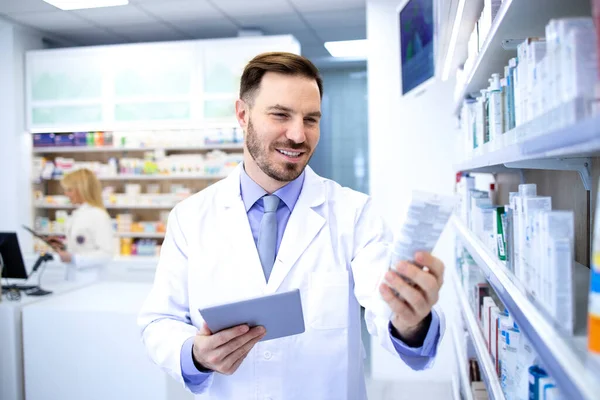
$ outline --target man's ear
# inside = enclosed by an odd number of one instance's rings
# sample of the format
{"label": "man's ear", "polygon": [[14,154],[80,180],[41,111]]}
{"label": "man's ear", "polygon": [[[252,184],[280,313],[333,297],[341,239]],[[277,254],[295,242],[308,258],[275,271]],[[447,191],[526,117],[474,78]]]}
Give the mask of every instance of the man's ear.
{"label": "man's ear", "polygon": [[238,99],[235,104],[235,110],[236,118],[240,126],[245,130],[249,121],[250,111],[248,104],[244,100]]}

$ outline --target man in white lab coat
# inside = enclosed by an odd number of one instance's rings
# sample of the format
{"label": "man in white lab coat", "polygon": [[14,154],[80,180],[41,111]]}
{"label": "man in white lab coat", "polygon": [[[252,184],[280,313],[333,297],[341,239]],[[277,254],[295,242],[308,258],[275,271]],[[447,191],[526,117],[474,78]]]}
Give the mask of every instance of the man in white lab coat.
{"label": "man in white lab coat", "polygon": [[[373,210],[369,197],[316,175],[307,165],[318,143],[321,112],[322,82],[317,69],[305,58],[287,53],[266,53],[256,57],[246,66],[241,81],[240,98],[236,103],[236,116],[245,133],[244,162],[229,176],[177,205],[171,213],[153,288],[139,317],[143,341],[154,361],[201,399],[294,399],[303,400],[366,399],[363,365],[364,349],[361,341],[360,304],[366,308],[365,316],[368,329],[381,345],[400,357],[414,369],[427,368],[435,355],[444,325],[442,315],[433,309],[442,283],[444,264],[430,254],[416,254],[416,262],[427,270],[404,261],[395,266],[398,272],[416,283],[410,286],[394,272],[388,272],[390,233]],[[214,333],[206,327],[198,310],[204,307],[300,288],[306,328],[303,334],[258,343],[265,333],[264,328],[241,326]],[[394,295],[390,287],[401,295],[402,300]]]}

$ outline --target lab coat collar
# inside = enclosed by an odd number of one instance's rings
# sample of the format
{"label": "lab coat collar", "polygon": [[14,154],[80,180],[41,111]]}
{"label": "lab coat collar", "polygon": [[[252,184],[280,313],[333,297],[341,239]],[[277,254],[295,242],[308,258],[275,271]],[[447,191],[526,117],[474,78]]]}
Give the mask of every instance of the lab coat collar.
{"label": "lab coat collar", "polygon": [[297,202],[290,216],[268,283],[266,282],[255,245],[252,236],[240,192],[240,175],[242,167],[241,163],[224,181],[219,193],[220,203],[228,210],[227,214],[231,221],[224,221],[225,226],[240,226],[240,219],[246,218],[243,228],[229,233],[235,236],[232,240],[239,246],[242,254],[253,255],[246,260],[245,266],[249,270],[242,272],[249,280],[249,284],[259,285],[265,294],[275,293],[292,269],[298,260],[325,224],[325,219],[319,207],[325,203],[325,186],[324,179],[317,175],[310,167],[306,166],[304,184]]}
{"label": "lab coat collar", "polygon": [[[307,166],[304,172],[305,176],[303,186],[298,201],[303,197],[307,198],[306,203],[311,207],[315,207],[321,205],[325,201],[323,179],[314,172],[310,166]],[[220,202],[227,208],[234,206],[237,202],[242,200],[240,185],[240,179],[243,166],[241,163],[225,178],[220,197]]]}

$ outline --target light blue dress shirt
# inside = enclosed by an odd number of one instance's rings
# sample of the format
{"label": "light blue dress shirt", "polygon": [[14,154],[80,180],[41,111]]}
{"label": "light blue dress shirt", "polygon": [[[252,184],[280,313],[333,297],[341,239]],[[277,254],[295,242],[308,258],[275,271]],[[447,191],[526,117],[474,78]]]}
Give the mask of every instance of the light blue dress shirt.
{"label": "light blue dress shirt", "polygon": [[[440,334],[439,317],[436,312],[432,311],[431,323],[423,345],[417,348],[410,347],[393,335],[391,322],[389,326],[389,333],[394,346],[399,355],[414,369],[421,369],[425,364],[423,359],[435,356],[437,349],[438,338]],[[257,243],[260,223],[264,210],[262,197],[268,193],[248,176],[242,167],[240,179],[240,186],[241,194],[250,225],[255,244]],[[304,171],[300,176],[275,192],[273,193],[281,199],[277,210],[278,232],[276,251],[278,252],[287,223],[301,192],[305,177]],[[202,372],[197,369],[193,361],[192,350],[194,338],[187,339],[182,347],[180,356],[182,373],[184,380],[187,385],[196,387],[200,390],[212,372]]]}

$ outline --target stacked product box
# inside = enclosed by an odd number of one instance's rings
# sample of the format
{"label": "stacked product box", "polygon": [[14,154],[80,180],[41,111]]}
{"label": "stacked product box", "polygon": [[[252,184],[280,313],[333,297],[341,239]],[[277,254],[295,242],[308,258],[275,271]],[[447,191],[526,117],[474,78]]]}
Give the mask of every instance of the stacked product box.
{"label": "stacked product box", "polygon": [[488,86],[480,91],[479,95],[465,99],[461,111],[461,122],[467,159],[503,148],[539,135],[577,122],[594,114],[595,88],[600,81],[598,67],[598,41],[593,18],[552,19],[546,26],[545,37],[529,37],[518,46],[517,54],[502,71],[490,77]]}

